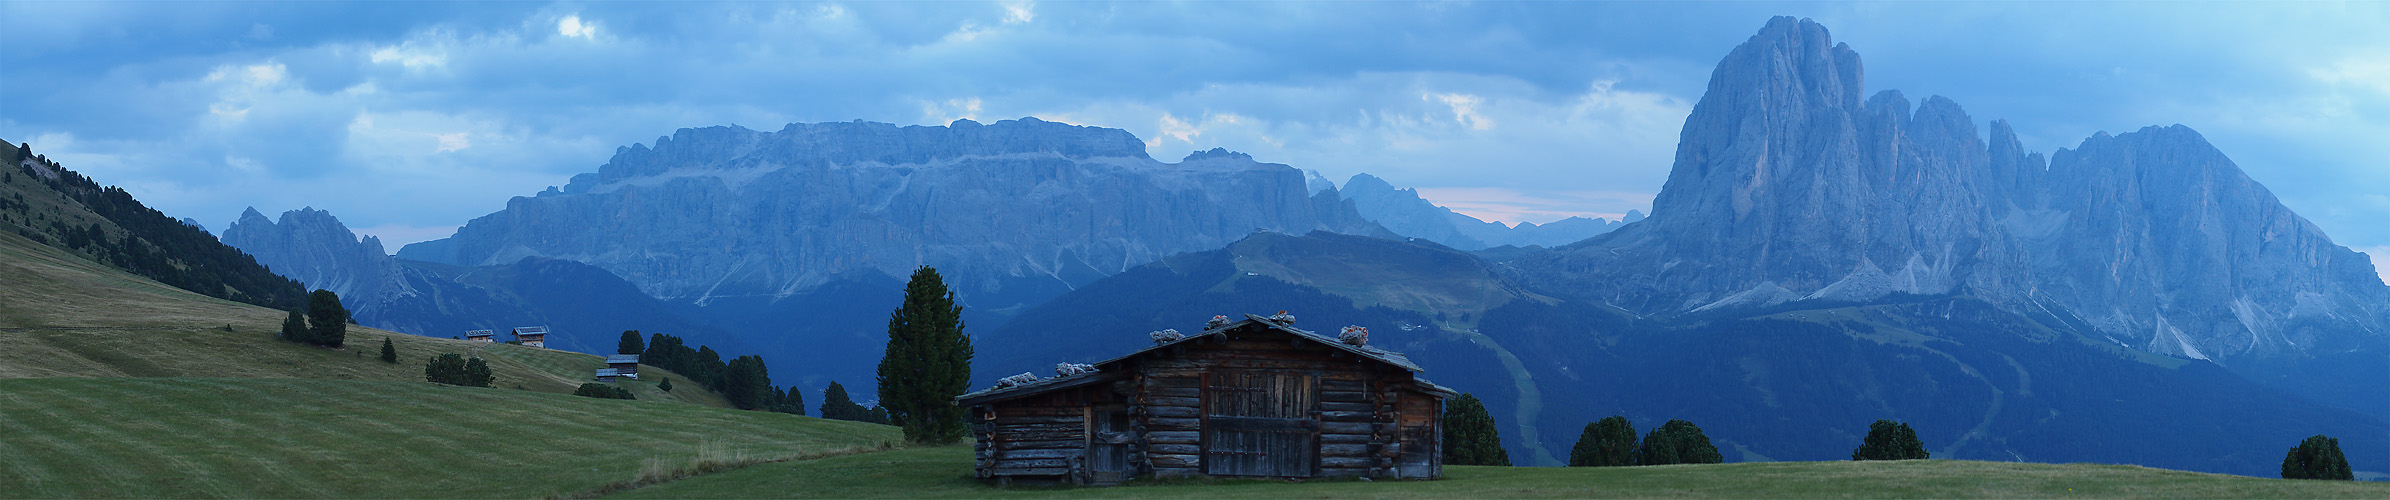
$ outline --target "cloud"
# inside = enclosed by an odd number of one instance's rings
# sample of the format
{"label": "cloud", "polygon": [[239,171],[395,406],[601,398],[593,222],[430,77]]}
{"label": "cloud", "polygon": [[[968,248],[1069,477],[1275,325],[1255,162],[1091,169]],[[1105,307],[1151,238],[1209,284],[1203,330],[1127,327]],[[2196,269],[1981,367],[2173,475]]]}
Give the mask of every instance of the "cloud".
{"label": "cloud", "polygon": [[1546,223],[1570,217],[1603,218],[1614,221],[1625,218],[1625,210],[1613,212],[1587,210],[1586,207],[1648,207],[1655,193],[1641,192],[1541,190],[1527,190],[1504,188],[1446,188],[1424,187],[1417,189],[1422,198],[1480,220],[1502,222],[1515,226],[1521,222]]}
{"label": "cloud", "polygon": [[1005,11],[1004,24],[1025,24],[1035,20],[1034,3],[1028,2],[1006,3],[1002,6]]}
{"label": "cloud", "polygon": [[585,24],[578,15],[570,15],[564,17],[557,22],[557,32],[560,36],[590,39],[594,37],[597,28],[595,24]]}

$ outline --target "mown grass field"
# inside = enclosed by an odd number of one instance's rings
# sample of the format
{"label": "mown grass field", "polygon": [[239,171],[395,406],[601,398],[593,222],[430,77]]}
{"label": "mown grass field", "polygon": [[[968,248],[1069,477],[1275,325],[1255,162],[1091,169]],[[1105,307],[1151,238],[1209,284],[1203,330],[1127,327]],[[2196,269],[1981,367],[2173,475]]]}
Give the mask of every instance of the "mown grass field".
{"label": "mown grass field", "polygon": [[1792,462],[1609,468],[1448,467],[1447,479],[1432,481],[1358,481],[1186,480],[1148,482],[1108,488],[1035,487],[995,488],[972,479],[969,446],[907,449],[758,466],[627,491],[609,498],[2390,498],[2390,484],[2266,479],[2101,464],[2042,464],[1936,460],[1889,462]]}
{"label": "mown grass field", "polygon": [[0,380],[0,472],[0,498],[270,498],[283,497],[396,498],[525,498],[575,494],[638,478],[643,469],[675,469],[699,460],[773,459],[876,448],[902,438],[894,427],[664,402],[607,400],[502,389],[450,387],[419,382],[214,378],[53,378]]}
{"label": "mown grass field", "polygon": [[[0,379],[50,377],[234,377],[420,381],[425,360],[443,353],[478,355],[491,363],[496,387],[569,394],[604,364],[602,358],[580,353],[409,335],[351,325],[345,349],[330,349],[275,341],[284,312],[207,297],[147,280],[46,247],[9,233],[0,233]],[[727,407],[727,400],[678,375],[645,366],[646,380],[621,382],[642,400],[680,401]],[[392,339],[401,357],[396,365],[376,360],[383,338]],[[660,377],[679,379],[672,393],[655,389]]]}

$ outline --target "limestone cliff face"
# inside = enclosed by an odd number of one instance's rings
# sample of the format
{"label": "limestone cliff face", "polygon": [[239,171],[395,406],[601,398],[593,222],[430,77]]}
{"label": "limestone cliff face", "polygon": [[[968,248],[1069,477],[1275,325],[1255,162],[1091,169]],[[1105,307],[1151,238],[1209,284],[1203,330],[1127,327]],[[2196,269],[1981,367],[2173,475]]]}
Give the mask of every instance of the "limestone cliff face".
{"label": "limestone cliff face", "polygon": [[1975,296],[2016,310],[2071,315],[2119,343],[2168,354],[2216,359],[2298,352],[2313,346],[2381,338],[2390,331],[2390,289],[2374,278],[2364,256],[2332,243],[2185,126],[2156,127],[2112,137],[2103,133],[2048,158],[2024,152],[2006,122],[1992,121],[1988,145],[1959,104],[1934,96],[1915,105],[1895,90],[1862,99],[1864,72],[1857,54],[1814,22],[1778,17],[1722,60],[1683,129],[1675,164],[1649,219],[1573,246],[1505,263],[1521,280],[1655,316],[1758,307],[1803,300],[1865,301],[1895,294]]}
{"label": "limestone cliff face", "polygon": [[278,221],[269,219],[252,207],[222,233],[220,241],[251,255],[275,273],[300,281],[311,290],[322,289],[336,293],[353,309],[394,296],[408,293],[401,284],[399,266],[385,251],[379,239],[373,236],[359,237],[327,211],[306,208],[284,212]]}
{"label": "limestone cliff face", "polygon": [[403,258],[482,266],[536,255],[589,263],[618,274],[658,298],[701,303],[724,297],[787,297],[854,273],[904,277],[919,265],[935,266],[973,306],[999,308],[1032,304],[1081,284],[1175,253],[1219,247],[1258,230],[1298,233],[1319,230],[1368,234],[1389,234],[1358,216],[1330,190],[1314,195],[1300,170],[1223,150],[1197,152],[1174,164],[1147,157],[1141,141],[1122,130],[1074,126],[1026,118],[984,125],[964,119],[943,128],[861,122],[794,124],[774,133],[727,126],[681,130],[655,143],[624,148],[596,173],[578,176],[564,189],[511,200],[505,210],[473,220],[449,239],[408,246]]}

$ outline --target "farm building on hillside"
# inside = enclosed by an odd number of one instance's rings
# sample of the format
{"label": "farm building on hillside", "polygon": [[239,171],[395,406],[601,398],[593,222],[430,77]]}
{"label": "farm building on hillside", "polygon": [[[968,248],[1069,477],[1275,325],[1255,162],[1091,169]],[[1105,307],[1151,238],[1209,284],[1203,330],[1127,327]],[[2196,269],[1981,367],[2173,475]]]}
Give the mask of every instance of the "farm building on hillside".
{"label": "farm building on hillside", "polygon": [[495,342],[493,330],[471,330],[465,333],[465,340],[485,342]]}
{"label": "farm building on hillside", "polygon": [[512,332],[518,344],[531,347],[544,348],[544,336],[549,333],[546,326],[513,327]]}
{"label": "farm building on hillside", "polygon": [[1056,377],[1040,379],[1029,373],[1006,378],[995,387],[955,398],[968,408],[977,443],[977,477],[996,482],[1112,484],[1136,477],[1230,476],[1294,478],[1315,477],[1440,478],[1442,401],[1457,394],[1416,376],[1422,369],[1399,353],[1366,346],[1366,330],[1352,327],[1335,339],[1291,327],[1292,316],[1267,317],[1253,316],[1232,323],[1217,316],[1203,333],[1183,336],[1172,330],[1152,333],[1156,345],[1094,365],[1058,364]]}
{"label": "farm building on hillside", "polygon": [[618,377],[627,377],[635,380],[639,378],[638,373],[639,354],[616,354],[607,356],[606,362],[609,367],[597,369],[595,375],[600,381],[613,381]]}

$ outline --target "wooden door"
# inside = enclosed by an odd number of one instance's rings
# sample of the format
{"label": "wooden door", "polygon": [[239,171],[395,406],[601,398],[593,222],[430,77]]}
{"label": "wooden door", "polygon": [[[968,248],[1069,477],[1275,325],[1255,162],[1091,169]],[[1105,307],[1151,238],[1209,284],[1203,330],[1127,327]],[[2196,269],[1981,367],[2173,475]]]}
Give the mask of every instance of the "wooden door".
{"label": "wooden door", "polygon": [[1317,378],[1304,374],[1258,371],[1225,371],[1210,374],[1204,397],[1204,470],[1206,474],[1232,476],[1312,477],[1316,469],[1318,421],[1312,412],[1317,400]]}
{"label": "wooden door", "polygon": [[1088,466],[1089,482],[1095,484],[1115,484],[1129,479],[1130,474],[1129,445],[1134,439],[1130,414],[1122,407],[1099,407],[1093,413],[1093,428],[1089,435]]}

